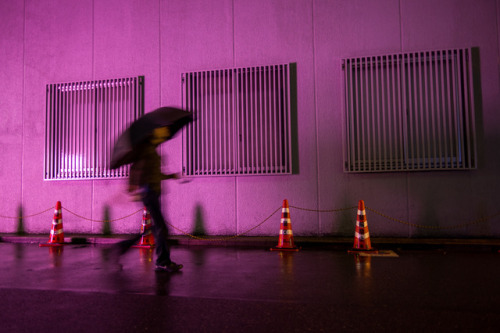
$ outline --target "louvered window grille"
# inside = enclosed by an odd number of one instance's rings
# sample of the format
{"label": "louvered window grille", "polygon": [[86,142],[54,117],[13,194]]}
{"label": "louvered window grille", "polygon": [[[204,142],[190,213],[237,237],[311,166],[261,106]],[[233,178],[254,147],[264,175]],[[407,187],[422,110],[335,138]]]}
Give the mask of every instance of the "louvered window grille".
{"label": "louvered window grille", "polygon": [[476,141],[471,48],[395,54],[378,56],[343,59],[345,124],[344,133],[344,171],[351,172],[409,171],[430,170],[460,170],[476,168]]}
{"label": "louvered window grille", "polygon": [[183,173],[191,176],[282,174],[292,173],[290,120],[291,104],[290,94],[291,84],[290,64],[191,72],[182,74],[183,107],[194,112],[196,121],[188,125],[184,133],[184,142]]}
{"label": "louvered window grille", "polygon": [[48,84],[46,88],[46,127],[44,180],[71,179],[103,179],[127,177],[129,168],[125,166],[114,170],[109,169],[111,154],[115,141],[128,125],[144,113],[144,76],[105,80],[52,84]]}

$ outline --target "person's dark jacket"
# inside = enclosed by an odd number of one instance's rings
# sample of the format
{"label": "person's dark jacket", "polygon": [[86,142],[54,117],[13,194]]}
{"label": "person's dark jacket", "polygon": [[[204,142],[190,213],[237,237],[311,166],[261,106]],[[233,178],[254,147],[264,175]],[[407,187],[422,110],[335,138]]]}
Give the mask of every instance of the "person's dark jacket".
{"label": "person's dark jacket", "polygon": [[132,164],[130,171],[129,182],[130,188],[129,186],[130,191],[147,186],[159,196],[161,193],[161,181],[167,179],[174,178],[174,175],[166,175],[161,172],[161,158],[156,151],[156,147],[148,143],[141,151],[138,161]]}

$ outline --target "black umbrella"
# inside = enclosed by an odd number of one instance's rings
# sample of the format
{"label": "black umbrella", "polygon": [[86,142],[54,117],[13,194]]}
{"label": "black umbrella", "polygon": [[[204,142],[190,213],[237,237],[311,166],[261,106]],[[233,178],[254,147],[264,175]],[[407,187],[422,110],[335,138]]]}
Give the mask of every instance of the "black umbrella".
{"label": "black umbrella", "polygon": [[147,145],[154,129],[167,126],[169,127],[171,135],[169,139],[173,137],[181,128],[192,121],[193,117],[192,113],[173,107],[162,107],[144,115],[132,123],[127,130],[122,133],[118,139],[113,149],[110,166],[111,170],[127,164],[132,163],[136,160],[138,153],[143,145]]}

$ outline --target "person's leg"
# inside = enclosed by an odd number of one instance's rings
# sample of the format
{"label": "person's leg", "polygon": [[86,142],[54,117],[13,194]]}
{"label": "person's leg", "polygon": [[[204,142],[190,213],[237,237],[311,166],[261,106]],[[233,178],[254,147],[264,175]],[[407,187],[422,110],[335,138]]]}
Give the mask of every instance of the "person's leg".
{"label": "person's leg", "polygon": [[142,235],[143,234],[137,234],[131,238],[118,242],[116,246],[118,249],[118,255],[120,256],[126,253],[132,246],[137,244],[139,241]]}
{"label": "person's leg", "polygon": [[153,232],[155,240],[156,252],[157,257],[156,261],[156,265],[166,266],[171,264],[170,253],[167,238],[168,240],[168,231],[163,215],[161,211],[159,196],[151,191],[147,191],[143,198],[143,202],[146,208],[150,213],[153,220]]}

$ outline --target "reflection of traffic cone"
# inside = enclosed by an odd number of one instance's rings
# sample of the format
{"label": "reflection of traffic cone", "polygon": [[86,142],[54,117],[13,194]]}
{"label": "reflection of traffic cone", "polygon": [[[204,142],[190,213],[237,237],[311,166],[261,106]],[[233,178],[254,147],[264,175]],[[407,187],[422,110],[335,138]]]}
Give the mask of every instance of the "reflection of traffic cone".
{"label": "reflection of traffic cone", "polygon": [[151,247],[143,247],[138,250],[139,252],[140,258],[140,262],[148,266],[152,264],[153,258],[154,249]]}
{"label": "reflection of traffic cone", "polygon": [[371,244],[369,232],[366,216],[364,201],[360,200],[358,204],[357,221],[356,220],[355,237],[354,242],[353,249],[348,252],[362,252],[360,251],[367,252],[365,251],[378,252],[370,246]]}
{"label": "reflection of traffic cone", "polygon": [[[356,253],[355,255],[354,253],[356,268],[356,270],[358,277],[363,278],[371,278],[371,256],[363,256],[358,253]],[[368,283],[370,282],[365,282]]]}
{"label": "reflection of traffic cone", "polygon": [[60,267],[62,263],[62,255],[64,248],[63,246],[49,246],[49,254],[52,259],[52,260],[53,267]]}
{"label": "reflection of traffic cone", "polygon": [[289,251],[280,251],[279,250],[278,255],[280,259],[280,272],[284,274],[284,276],[289,276],[293,271],[293,257],[296,253]]}
{"label": "reflection of traffic cone", "polygon": [[62,219],[62,212],[61,203],[62,202],[58,201],[55,208],[51,231],[50,232],[50,237],[48,243],[40,244],[40,246],[61,246],[64,242],[64,237]]}
{"label": "reflection of traffic cone", "polygon": [[281,221],[278,245],[270,250],[287,251],[297,251],[300,249],[294,245],[293,236],[290,217],[288,201],[285,199],[283,202]]}
{"label": "reflection of traffic cone", "polygon": [[150,213],[147,211],[146,207],[144,207],[142,223],[141,228],[141,232],[142,236],[138,244],[133,246],[133,247],[140,248],[149,248],[154,246],[155,244],[154,237],[152,233],[152,225]]}

